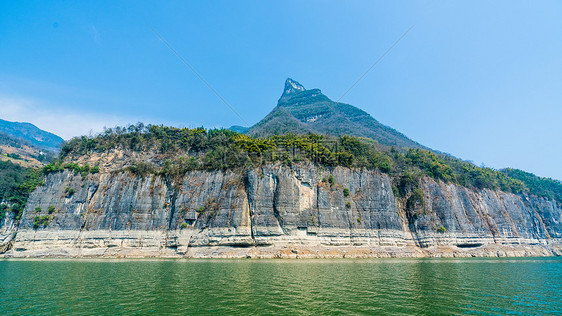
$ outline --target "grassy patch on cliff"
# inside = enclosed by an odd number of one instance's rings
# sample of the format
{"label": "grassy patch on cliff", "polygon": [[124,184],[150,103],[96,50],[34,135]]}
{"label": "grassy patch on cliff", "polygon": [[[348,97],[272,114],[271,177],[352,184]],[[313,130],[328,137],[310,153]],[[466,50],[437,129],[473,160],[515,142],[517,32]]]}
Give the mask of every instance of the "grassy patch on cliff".
{"label": "grassy patch on cliff", "polygon": [[45,167],[45,173],[65,169],[72,169],[77,173],[92,172],[89,166],[79,166],[61,162],[78,156],[115,149],[140,152],[156,152],[161,158],[161,163],[138,162],[126,168],[131,172],[142,175],[149,174],[157,174],[167,176],[180,176],[191,170],[219,170],[241,168],[251,168],[270,163],[282,163],[289,166],[295,163],[307,162],[327,167],[342,166],[352,168],[364,168],[389,174],[392,178],[398,196],[409,197],[419,185],[420,179],[425,176],[471,188],[498,190],[515,193],[528,193],[555,199],[562,202],[561,186],[558,181],[537,177],[532,174],[510,169],[500,171],[489,168],[483,168],[456,158],[422,149],[397,149],[393,147],[383,146],[370,139],[348,136],[337,137],[314,134],[288,134],[263,138],[255,138],[226,129],[179,128],[151,125],[140,124],[110,129],[94,137],[78,137],[66,142],[62,148],[59,162]]}

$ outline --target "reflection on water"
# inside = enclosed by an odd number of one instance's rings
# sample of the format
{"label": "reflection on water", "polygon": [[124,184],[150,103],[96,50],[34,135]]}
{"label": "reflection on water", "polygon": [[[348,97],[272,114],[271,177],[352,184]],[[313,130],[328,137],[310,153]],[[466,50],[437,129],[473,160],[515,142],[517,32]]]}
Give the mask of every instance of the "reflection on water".
{"label": "reflection on water", "polygon": [[405,314],[562,314],[562,259],[558,258],[518,259],[399,259],[321,260],[68,260],[0,261],[0,314],[148,314],[197,314],[201,313],[232,314],[330,314],[334,313]]}

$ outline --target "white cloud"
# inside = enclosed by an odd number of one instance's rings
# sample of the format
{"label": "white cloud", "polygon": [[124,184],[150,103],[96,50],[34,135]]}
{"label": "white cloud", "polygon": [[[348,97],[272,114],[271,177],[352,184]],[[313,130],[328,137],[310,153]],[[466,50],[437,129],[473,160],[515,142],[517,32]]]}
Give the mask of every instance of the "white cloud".
{"label": "white cloud", "polygon": [[102,131],[104,127],[122,126],[142,121],[149,124],[148,120],[137,117],[129,117],[99,113],[89,113],[77,108],[71,109],[53,106],[47,102],[26,98],[6,96],[0,96],[0,119],[11,121],[26,122],[32,123],[41,129],[51,132],[60,136],[65,139],[69,139],[75,136],[85,135],[98,133]]}

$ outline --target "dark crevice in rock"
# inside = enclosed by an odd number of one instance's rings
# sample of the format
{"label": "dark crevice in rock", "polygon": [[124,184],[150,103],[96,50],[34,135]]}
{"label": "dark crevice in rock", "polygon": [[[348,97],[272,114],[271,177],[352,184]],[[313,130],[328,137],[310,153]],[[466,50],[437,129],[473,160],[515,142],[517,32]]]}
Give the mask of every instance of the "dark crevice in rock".
{"label": "dark crevice in rock", "polygon": [[480,243],[463,243],[455,245],[459,248],[475,248],[480,247],[484,244]]}
{"label": "dark crevice in rock", "polygon": [[[427,246],[426,244],[420,241],[420,237],[417,229],[416,220],[418,219],[417,214],[417,213],[412,212],[406,207],[403,211],[405,215],[404,218],[406,222],[408,230],[409,230],[413,239],[414,243],[417,247],[424,248],[428,247]],[[399,205],[398,202],[397,200],[397,205]]]}
{"label": "dark crevice in rock", "polygon": [[167,194],[167,201],[169,209],[168,214],[168,223],[167,227],[168,231],[173,229],[172,224],[174,217],[176,213],[176,202],[178,195],[178,191],[180,190],[172,181],[169,177],[166,178]]}
{"label": "dark crevice in rock", "polygon": [[272,204],[273,209],[273,213],[278,222],[278,223],[284,234],[286,234],[286,232],[284,226],[283,218],[280,216],[278,208],[280,191],[279,177],[275,174],[272,178],[274,182],[274,192]]}
{"label": "dark crevice in rock", "polygon": [[247,170],[244,174],[243,183],[244,181],[244,191],[246,194],[248,204],[249,220],[250,218],[249,224],[250,222],[250,234],[253,241],[255,243],[254,229],[253,220],[253,211],[252,211],[255,206],[253,198],[253,189],[250,177],[251,170]]}

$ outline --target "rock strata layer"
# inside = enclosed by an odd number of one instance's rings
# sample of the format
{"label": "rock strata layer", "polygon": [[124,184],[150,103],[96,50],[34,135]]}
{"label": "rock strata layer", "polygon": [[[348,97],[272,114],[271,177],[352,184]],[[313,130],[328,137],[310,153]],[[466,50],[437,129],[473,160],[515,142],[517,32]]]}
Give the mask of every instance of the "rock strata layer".
{"label": "rock strata layer", "polygon": [[[91,174],[84,178],[69,171],[54,173],[47,176],[45,185],[38,188],[31,194],[18,227],[10,217],[6,217],[0,226],[0,252],[6,257],[266,257],[294,258],[301,257],[406,257],[445,256],[532,256],[557,255],[561,254],[562,226],[562,207],[554,201],[536,197],[484,190],[474,190],[426,178],[422,180],[423,202],[415,210],[406,212],[402,200],[394,196],[389,176],[373,171],[348,169],[339,167],[331,170],[321,169],[311,165],[295,167],[272,165],[256,169],[240,171],[193,171],[178,180],[151,175],[143,177],[126,172]],[[334,180],[333,184],[323,181],[331,175]]]}

